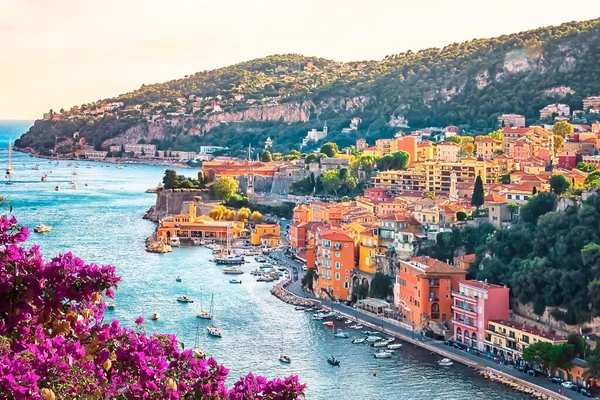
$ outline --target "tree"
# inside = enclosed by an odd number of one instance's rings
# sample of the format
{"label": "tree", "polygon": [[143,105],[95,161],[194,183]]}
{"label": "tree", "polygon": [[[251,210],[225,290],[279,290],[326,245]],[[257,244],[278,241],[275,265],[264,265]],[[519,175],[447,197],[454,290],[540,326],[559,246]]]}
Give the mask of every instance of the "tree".
{"label": "tree", "polygon": [[237,216],[238,220],[243,222],[247,222],[249,217],[251,213],[250,209],[246,207],[243,207],[238,210]]}
{"label": "tree", "polygon": [[351,197],[352,195],[354,190],[358,184],[359,182],[357,178],[353,176],[350,175],[345,179],[344,184],[348,189],[350,193]]}
{"label": "tree", "polygon": [[592,380],[594,387],[596,382],[600,376],[600,355],[593,354],[585,359],[588,365],[588,369],[584,373],[583,377],[587,380]]}
{"label": "tree", "polygon": [[339,153],[339,150],[337,144],[333,142],[327,142],[321,147],[320,152],[325,154],[328,157],[333,157]]}
{"label": "tree", "polygon": [[264,162],[271,162],[272,160],[272,155],[270,151],[266,150],[265,149],[261,156],[261,161]]}
{"label": "tree", "polygon": [[163,187],[166,189],[171,189],[176,187],[177,181],[177,175],[176,171],[171,169],[167,169],[163,178]]}
{"label": "tree", "polygon": [[239,187],[239,182],[230,176],[222,176],[217,180],[213,186],[214,193],[217,198],[223,201],[227,201],[232,195],[236,193]]}
{"label": "tree", "polygon": [[362,170],[365,174],[367,177],[367,179],[370,178],[372,172],[375,167],[376,163],[376,161],[374,157],[370,155],[362,155],[355,163],[355,167],[357,171]]}
{"label": "tree", "polygon": [[349,202],[349,198],[348,196],[344,196],[341,198],[341,202],[345,203]]}
{"label": "tree", "polygon": [[559,153],[562,149],[564,144],[565,139],[561,136],[556,134],[554,134],[554,151],[555,153]]}
{"label": "tree", "polygon": [[594,171],[589,174],[586,178],[584,182],[585,185],[592,186],[600,186],[600,171]]}
{"label": "tree", "polygon": [[556,195],[560,195],[566,191],[569,187],[570,185],[568,180],[562,175],[553,175],[550,180],[550,185],[552,190]]}
{"label": "tree", "polygon": [[[518,205],[515,203],[509,203],[507,206],[507,208],[509,211],[511,215],[511,222],[513,219],[514,214],[518,211]],[[535,187],[534,188],[535,190]]]}
{"label": "tree", "polygon": [[385,299],[391,294],[393,294],[392,283],[391,277],[382,273],[377,272],[373,278],[371,282],[369,294],[370,297]]}
{"label": "tree", "polygon": [[216,221],[220,220],[224,217],[226,212],[228,211],[226,207],[222,205],[220,205],[213,207],[209,212],[209,217],[210,217]]}
{"label": "tree", "polygon": [[466,213],[462,211],[458,211],[456,214],[456,217],[457,221],[466,221],[467,217],[467,215]]}
{"label": "tree", "polygon": [[341,181],[339,177],[339,170],[330,170],[325,172],[321,175],[320,179],[323,185],[327,189],[328,193],[331,189],[334,193],[337,198],[337,191],[341,185]]}
{"label": "tree", "polygon": [[462,145],[462,149],[461,150],[469,156],[472,156],[474,152],[475,148],[473,143],[466,143]]}
{"label": "tree", "polygon": [[548,370],[551,364],[550,355],[551,349],[553,345],[551,343],[539,341],[531,344],[523,350],[523,360],[531,363],[535,363],[541,366],[544,370]]}
{"label": "tree", "polygon": [[528,202],[528,203],[522,206],[520,211],[521,219],[526,222],[532,223],[536,223],[539,217],[545,214],[554,210],[556,206],[557,199],[555,193],[542,192],[532,197]]}
{"label": "tree", "polygon": [[458,144],[462,143],[460,137],[456,136],[452,136],[446,139],[447,142],[452,142]]}
{"label": "tree", "polygon": [[423,197],[421,198],[427,199],[436,200],[436,196],[434,192],[430,192],[428,191],[423,193]]}
{"label": "tree", "polygon": [[230,210],[228,209],[224,212],[223,216],[223,220],[224,219],[228,221],[233,221],[235,217],[236,214],[234,210]]}
{"label": "tree", "polygon": [[568,370],[572,365],[572,360],[574,356],[574,349],[573,345],[568,343],[553,346],[549,349],[550,369],[552,373],[558,369]]}
{"label": "tree", "polygon": [[579,162],[578,162],[576,166],[576,169],[588,173],[594,172],[596,169],[595,165],[591,163]]}
{"label": "tree", "polygon": [[567,121],[559,121],[554,124],[554,125],[552,129],[553,133],[557,135],[559,135],[564,138],[569,135],[572,135],[574,132],[574,127]]}
{"label": "tree", "polygon": [[311,291],[313,291],[313,283],[316,277],[317,278],[319,277],[318,276],[315,268],[308,268],[305,275],[302,278],[301,282],[302,286],[306,288]]}
{"label": "tree", "polygon": [[259,224],[262,223],[263,218],[262,214],[258,211],[253,211],[250,218],[255,224]]}
{"label": "tree", "polygon": [[495,140],[502,141],[503,141],[503,134],[501,130],[497,130],[490,132],[487,136]]}
{"label": "tree", "polygon": [[480,175],[478,175],[475,182],[473,193],[471,201],[471,205],[476,207],[479,209],[484,203],[484,191],[482,179]]}

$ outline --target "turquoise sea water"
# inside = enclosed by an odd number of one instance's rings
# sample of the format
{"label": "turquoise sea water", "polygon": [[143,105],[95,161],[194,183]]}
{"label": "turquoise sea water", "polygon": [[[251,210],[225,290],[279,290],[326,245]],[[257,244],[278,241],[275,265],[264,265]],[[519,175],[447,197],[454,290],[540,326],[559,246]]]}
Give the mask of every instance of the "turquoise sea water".
{"label": "turquoise sea water", "polygon": [[[115,265],[122,280],[116,293],[116,309],[105,314],[106,318],[117,318],[124,326],[132,326],[135,318],[140,314],[146,319],[145,328],[147,332],[175,333],[188,347],[193,346],[197,323],[201,326],[201,347],[230,369],[230,385],[238,377],[251,371],[270,377],[296,374],[308,384],[307,399],[510,399],[525,398],[500,385],[491,383],[474,374],[467,368],[456,364],[450,368],[439,367],[427,352],[406,345],[390,359],[373,359],[371,347],[351,344],[349,340],[331,338],[331,332],[307,313],[298,312],[269,294],[272,283],[257,283],[248,273],[241,275],[242,285],[231,285],[217,266],[210,262],[210,251],[203,248],[181,248],[168,255],[149,254],[144,251],[144,239],[153,232],[156,225],[140,217],[154,203],[155,195],[143,193],[161,180],[164,168],[152,166],[128,166],[123,169],[102,168],[99,163],[81,162],[78,169],[69,168],[64,160],[58,167],[47,161],[13,151],[14,185],[0,185],[0,194],[8,195],[19,223],[33,227],[41,222],[53,227],[52,232],[44,235],[32,234],[27,244],[38,243],[46,258],[69,250],[88,262]],[[215,297],[216,322],[225,331],[222,339],[209,338],[204,331],[206,322],[196,319],[195,312],[202,295],[206,309],[213,293]],[[28,122],[0,122],[0,166],[6,167],[8,137],[16,138],[30,126]],[[280,365],[278,355],[282,347],[292,359],[291,365]],[[341,368],[331,367],[325,360],[332,353],[342,360]],[[195,300],[195,304],[178,304],[175,299],[180,294],[187,294]],[[77,172],[79,190],[72,190],[69,182],[73,170]],[[159,311],[163,318],[155,323],[148,319],[153,311]],[[190,169],[179,171],[192,176],[198,171]],[[242,268],[248,272],[255,268],[251,263]],[[174,281],[178,274],[184,279],[180,284]],[[41,181],[42,174],[49,174],[46,182]],[[53,189],[57,184],[62,188],[58,192]],[[375,368],[378,372],[376,378],[371,373]],[[32,169],[38,163],[42,170]]]}

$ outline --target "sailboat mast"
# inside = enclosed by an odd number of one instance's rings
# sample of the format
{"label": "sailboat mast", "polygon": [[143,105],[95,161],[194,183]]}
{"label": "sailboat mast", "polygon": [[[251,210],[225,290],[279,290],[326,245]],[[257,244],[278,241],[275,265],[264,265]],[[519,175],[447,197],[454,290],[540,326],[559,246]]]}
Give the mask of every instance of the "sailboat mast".
{"label": "sailboat mast", "polygon": [[11,170],[12,168],[12,146],[11,141],[12,143],[12,138],[9,138],[8,149],[8,170]]}

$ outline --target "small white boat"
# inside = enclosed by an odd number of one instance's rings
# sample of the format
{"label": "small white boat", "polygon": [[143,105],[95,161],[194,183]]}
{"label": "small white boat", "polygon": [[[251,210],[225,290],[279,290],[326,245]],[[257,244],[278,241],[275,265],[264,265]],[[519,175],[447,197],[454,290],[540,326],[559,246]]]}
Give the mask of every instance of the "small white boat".
{"label": "small white boat", "polygon": [[47,176],[45,173],[41,178],[42,183],[44,181],[46,181],[47,177]]}
{"label": "small white boat", "polygon": [[47,233],[51,231],[52,229],[52,227],[51,226],[47,226],[41,223],[35,227],[34,230],[35,233]]}
{"label": "small white boat", "polygon": [[41,166],[38,164],[37,164],[32,168],[35,170],[41,170]]}
{"label": "small white boat", "polygon": [[177,237],[171,237],[169,240],[169,245],[172,247],[180,247],[180,239]]}
{"label": "small white boat", "polygon": [[388,340],[380,340],[382,341],[378,341],[373,344],[373,347],[387,347],[391,342]]}
{"label": "small white boat", "polygon": [[110,310],[114,310],[115,308],[115,303],[112,301],[106,301],[105,304],[106,308]]}
{"label": "small white boat", "polygon": [[363,325],[357,324],[349,326],[350,329],[362,329],[363,327]]}
{"label": "small white boat", "polygon": [[286,355],[286,354],[282,352],[279,356],[279,361],[283,363],[291,363],[291,361],[290,357]]}
{"label": "small white boat", "polygon": [[302,311],[306,308],[301,306],[300,306],[296,306],[295,309],[297,311]]}
{"label": "small white boat", "polygon": [[364,338],[354,338],[352,341],[353,344],[358,344],[366,342]]}
{"label": "small white boat", "polygon": [[227,266],[229,267],[224,267],[222,268],[222,272],[225,274],[232,274],[237,275],[242,274],[244,273],[242,269],[238,266]]}
{"label": "small white boat", "polygon": [[231,284],[241,284],[242,282],[241,280],[235,279],[230,279],[229,282]]}
{"label": "small white boat", "polygon": [[443,360],[438,361],[438,365],[443,366],[449,366],[453,365],[453,361],[448,358],[441,359]]}
{"label": "small white boat", "polygon": [[55,191],[60,191],[60,186],[58,185],[55,186]]}
{"label": "small white boat", "polygon": [[182,280],[181,276],[177,276],[176,278],[176,282],[182,282]]}
{"label": "small white boat", "polygon": [[156,321],[160,319],[160,317],[161,317],[159,312],[153,312],[151,318],[151,320]]}
{"label": "small white boat", "polygon": [[208,320],[212,319],[212,315],[208,312],[202,310],[197,313],[197,317],[201,318],[202,319],[208,319]]}
{"label": "small white boat", "polygon": [[207,327],[207,331],[209,335],[215,337],[222,338],[222,330],[212,325]]}
{"label": "small white boat", "polygon": [[177,301],[183,303],[193,303],[193,300],[187,296],[186,295],[182,295],[177,298]]}
{"label": "small white boat", "polygon": [[347,332],[339,331],[334,334],[334,337],[341,338],[348,338],[348,334]]}
{"label": "small white boat", "polygon": [[399,343],[395,343],[393,344],[388,344],[387,347],[389,350],[393,350],[400,349],[402,346],[403,345]]}
{"label": "small white boat", "polygon": [[375,336],[368,336],[365,340],[368,342],[372,343],[377,342],[383,340],[381,337]]}
{"label": "small white boat", "polygon": [[315,314],[311,317],[315,320],[323,320],[323,317],[319,314]]}
{"label": "small white boat", "polygon": [[377,358],[391,358],[392,356],[392,354],[386,351],[379,351],[375,353],[374,352],[374,357]]}
{"label": "small white boat", "polygon": [[75,182],[73,185],[72,183],[72,188],[73,190],[77,190],[78,188],[78,186]]}
{"label": "small white boat", "polygon": [[193,355],[198,358],[203,359],[207,358],[206,357],[206,354],[204,350],[198,347],[195,347],[191,350],[193,350]]}

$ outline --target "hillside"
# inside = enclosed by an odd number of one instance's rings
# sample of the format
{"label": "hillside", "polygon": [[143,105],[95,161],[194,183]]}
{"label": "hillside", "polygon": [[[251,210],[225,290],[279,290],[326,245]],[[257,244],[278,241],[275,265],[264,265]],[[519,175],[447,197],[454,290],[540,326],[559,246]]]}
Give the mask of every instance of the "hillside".
{"label": "hillside", "polygon": [[[227,145],[237,154],[250,144],[260,147],[268,135],[273,139],[275,151],[285,151],[298,146],[307,130],[321,127],[326,120],[330,134],[326,140],[336,140],[341,147],[353,143],[357,137],[366,137],[369,142],[381,137],[389,137],[402,126],[403,117],[411,128],[457,125],[467,132],[481,132],[495,128],[498,114],[515,112],[526,115],[528,122],[536,122],[541,108],[550,103],[560,101],[580,110],[583,97],[600,94],[600,19],[576,22],[488,39],[480,39],[444,47],[391,55],[380,61],[342,63],[318,58],[298,55],[275,55],[189,76],[164,83],[143,86],[135,91],[64,112],[61,116],[39,121],[15,145],[21,148],[31,147],[37,151],[46,152],[54,146],[54,136],[71,138],[75,132],[98,148],[125,142],[153,142],[165,149],[196,150],[200,144]],[[354,116],[362,118],[357,130],[342,134]]]}

